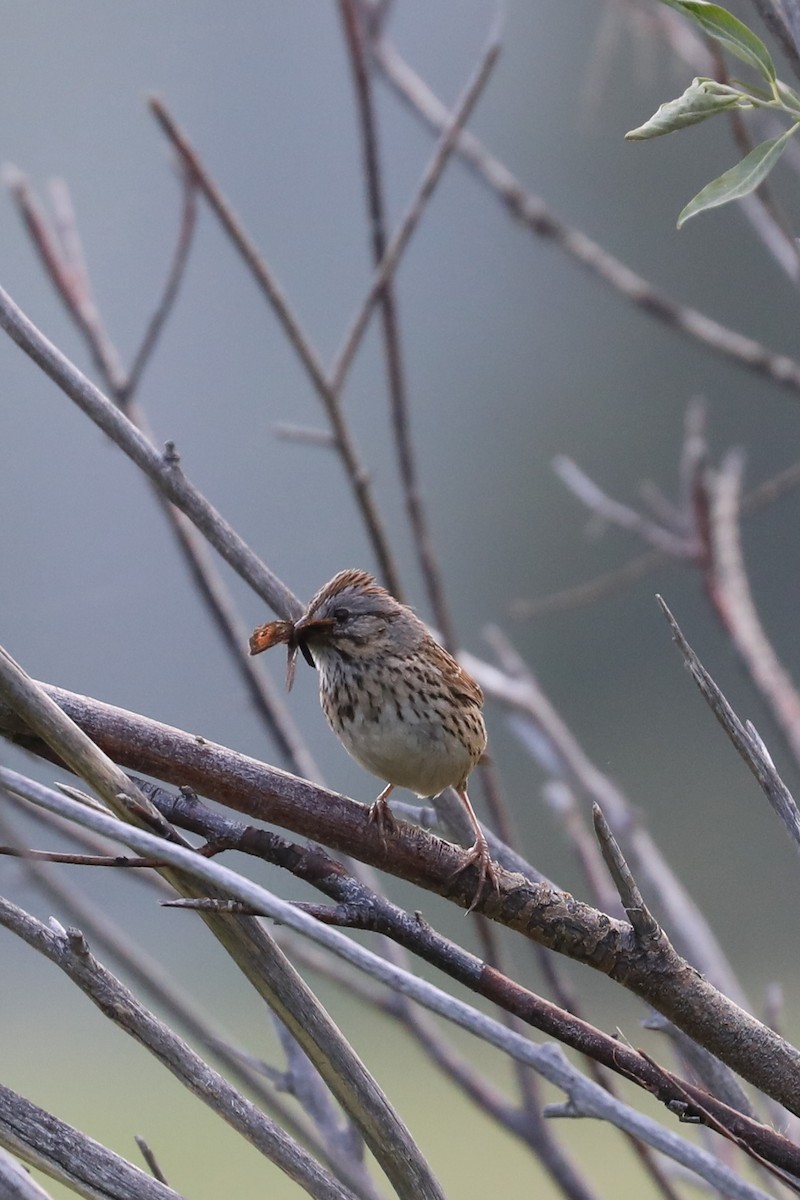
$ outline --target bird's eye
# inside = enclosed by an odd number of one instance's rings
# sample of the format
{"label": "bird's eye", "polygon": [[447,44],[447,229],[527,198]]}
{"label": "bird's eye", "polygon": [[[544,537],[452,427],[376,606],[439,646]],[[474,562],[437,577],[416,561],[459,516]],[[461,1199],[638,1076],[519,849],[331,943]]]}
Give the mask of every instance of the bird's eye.
{"label": "bird's eye", "polygon": [[333,616],[339,624],[344,624],[349,620],[351,613],[347,608],[339,607],[334,609]]}

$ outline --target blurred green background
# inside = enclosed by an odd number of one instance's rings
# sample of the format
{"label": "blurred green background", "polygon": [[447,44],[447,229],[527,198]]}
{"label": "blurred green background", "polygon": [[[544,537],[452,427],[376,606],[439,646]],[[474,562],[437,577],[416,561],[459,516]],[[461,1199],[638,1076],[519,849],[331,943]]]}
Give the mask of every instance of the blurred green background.
{"label": "blurred green background", "polygon": [[[707,397],[713,452],[743,446],[750,486],[798,457],[798,398],[702,352],[628,304],[510,219],[495,197],[454,161],[401,265],[397,290],[416,445],[442,567],[463,645],[487,658],[486,623],[503,626],[599,766],[621,784],[718,932],[757,1008],[771,980],[785,984],[787,1031],[797,1030],[796,859],[786,837],[685,674],[653,598],[660,591],[732,702],[765,736],[791,787],[798,783],[768,718],[709,613],[698,575],[672,566],[594,607],[523,622],[512,617],[513,600],[545,596],[625,561],[640,545],[616,530],[602,535],[552,473],[553,456],[568,453],[612,494],[633,503],[647,478],[674,495],[684,412],[691,396]],[[0,154],[42,187],[55,175],[70,186],[100,309],[125,359],[134,352],[164,275],[177,226],[178,189],[168,150],[144,102],[157,92],[183,125],[277,274],[320,354],[331,358],[369,279],[370,263],[351,79],[335,4],[284,0],[128,5],[53,0],[4,8]],[[143,478],[5,338],[0,343],[0,639],[32,675],[160,719],[279,764],[185,574]],[[790,355],[797,351],[797,294],[733,207],[674,229],[682,204],[739,156],[721,121],[649,144],[626,145],[622,135],[686,86],[694,71],[670,57],[649,23],[658,7],[586,0],[510,0],[502,56],[470,126],[565,221],[579,227],[671,295]],[[275,423],[322,426],[324,417],[293,352],[204,206],[180,302],[138,393],[161,440],[174,439],[188,475],[300,597],[346,566],[375,567],[338,464],[327,451],[277,440]],[[4,1082],[138,1162],[133,1133],[147,1137],[175,1189],[200,1200],[226,1194],[297,1194],[101,1018],[50,966],[5,935],[0,939]],[[414,1130],[449,1195],[470,1200],[490,1194],[550,1194],[537,1163],[431,1074],[403,1034],[323,983],[321,993]],[[278,1054],[265,1015],[190,915],[162,911],[136,882],[85,871],[69,876],[164,960],[218,1020],[259,1055]],[[403,54],[448,104],[458,95],[484,44],[495,8],[482,0],[395,3],[389,30]],[[372,330],[347,387],[347,410],[398,553],[409,594],[428,617],[397,484],[378,337]],[[745,552],[762,618],[789,671],[797,672],[798,496],[790,496],[744,525]],[[541,801],[542,776],[490,705],[492,748],[528,857],[550,877],[582,897],[587,890],[555,819]],[[89,370],[84,346],[48,286],[8,197],[0,205],[1,283],[67,355]],[[401,214],[431,152],[431,138],[383,85],[375,85],[392,217]],[[376,786],[339,748],[318,711],[314,677],[301,665],[289,703],[332,787],[370,801]],[[650,1195],[637,1167],[622,1175],[617,1134],[577,1121],[563,1131],[605,1196]],[[641,1009],[605,981],[570,968],[592,1021],[658,1053],[662,1045],[640,1029]],[[458,912],[389,880],[389,893],[470,945],[473,932]],[[0,859],[2,891],[44,917],[51,912],[14,861]],[[484,1048],[456,1039],[486,1072],[512,1086],[509,1068]],[[270,616],[236,579],[228,579],[251,626]],[[526,947],[512,948],[519,979],[541,985]],[[54,773],[4,748],[4,760],[49,781]],[[293,882],[265,869],[266,881],[288,897],[302,894]],[[779,186],[790,217],[798,215],[793,176]],[[261,663],[281,680],[283,660]]]}

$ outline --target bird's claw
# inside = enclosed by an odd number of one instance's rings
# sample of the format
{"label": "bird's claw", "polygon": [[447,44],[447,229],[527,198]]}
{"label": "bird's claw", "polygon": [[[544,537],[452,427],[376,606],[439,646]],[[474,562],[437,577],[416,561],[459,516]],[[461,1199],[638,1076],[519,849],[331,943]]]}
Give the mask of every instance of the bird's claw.
{"label": "bird's claw", "polygon": [[377,828],[382,845],[385,850],[387,843],[387,833],[393,833],[396,828],[396,821],[385,798],[379,796],[371,805],[368,812],[368,819],[370,823],[374,824]]}
{"label": "bird's claw", "polygon": [[451,880],[456,878],[470,867],[474,866],[478,867],[478,884],[473,899],[466,911],[467,915],[474,910],[482,898],[487,881],[495,892],[499,893],[499,879],[496,867],[492,859],[486,839],[481,835],[467,853],[463,862],[450,876]]}

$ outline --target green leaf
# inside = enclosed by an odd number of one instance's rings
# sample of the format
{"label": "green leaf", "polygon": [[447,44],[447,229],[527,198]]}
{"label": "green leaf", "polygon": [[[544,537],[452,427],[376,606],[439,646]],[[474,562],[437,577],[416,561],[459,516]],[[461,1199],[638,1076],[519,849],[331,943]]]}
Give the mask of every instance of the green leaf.
{"label": "green leaf", "polygon": [[776,70],[772,59],[764,43],[742,22],[720,5],[701,0],[662,0],[662,2],[692,18],[708,35],[722,43],[728,51],[760,72],[768,82],[775,83]]}
{"label": "green leaf", "polygon": [[719,206],[749,194],[757,188],[776,163],[798,126],[794,125],[782,135],[760,144],[735,166],[707,185],[687,204],[678,217],[677,225],[678,229],[690,218],[707,209]]}
{"label": "green leaf", "polygon": [[644,140],[663,135],[702,121],[720,112],[740,104],[747,104],[747,98],[740,92],[715,81],[697,77],[681,96],[661,105],[653,116],[643,125],[626,133],[625,140]]}

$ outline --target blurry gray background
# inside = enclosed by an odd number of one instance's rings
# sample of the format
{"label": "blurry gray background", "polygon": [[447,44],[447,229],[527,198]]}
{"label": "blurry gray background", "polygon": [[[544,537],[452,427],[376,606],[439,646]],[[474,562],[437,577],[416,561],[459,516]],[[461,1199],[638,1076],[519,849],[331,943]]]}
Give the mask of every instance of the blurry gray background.
{"label": "blurry gray background", "polygon": [[[592,608],[520,623],[509,606],[593,577],[640,548],[622,533],[587,536],[587,516],[551,472],[553,455],[570,454],[612,494],[633,502],[644,478],[673,490],[685,408],[692,395],[708,398],[714,451],[744,446],[751,485],[798,457],[798,398],[709,356],[646,317],[517,224],[461,164],[453,162],[399,271],[397,289],[418,460],[461,642],[485,657],[484,625],[498,622],[514,640],[599,766],[623,785],[719,933],[757,1004],[766,982],[781,978],[795,1029],[797,867],[787,840],[686,676],[653,598],[661,591],[741,715],[753,718],[783,766],[782,747],[708,612],[697,575],[673,567]],[[351,80],[335,6],[287,1],[127,5],[53,0],[3,8],[4,69],[0,75],[0,158],[26,171],[36,187],[63,176],[72,191],[99,307],[124,358],[134,353],[173,249],[179,192],[168,149],[144,102],[155,91],[172,108],[272,266],[322,357],[332,356],[369,279],[370,264]],[[0,340],[0,639],[32,674],[278,762],[190,585],[142,476],[7,339]],[[797,351],[797,295],[734,208],[716,211],[675,232],[675,217],[688,198],[738,157],[722,122],[642,146],[623,143],[623,134],[687,85],[691,76],[622,6],[609,42],[608,6],[593,0],[521,0],[507,4],[503,55],[470,125],[534,193],[673,296],[791,355]],[[183,293],[138,395],[161,440],[174,439],[187,474],[302,598],[344,566],[375,567],[337,461],[326,451],[276,440],[276,422],[323,426],[322,413],[295,355],[204,205]],[[133,1131],[170,1144],[162,1163],[174,1186],[202,1199],[218,1195],[234,1155],[244,1194],[256,1195],[259,1165],[232,1141],[210,1153],[211,1122],[43,963],[7,936],[0,938],[4,1082],[134,1158]],[[389,1026],[363,1020],[345,996],[326,990],[325,998],[411,1123],[445,1185],[463,1200],[483,1195],[501,1156],[511,1179],[539,1177],[535,1167],[456,1100],[449,1134],[435,1128],[445,1086],[419,1097],[414,1055]],[[271,1045],[260,1010],[189,916],[162,912],[131,882],[86,872],[71,877],[179,969],[181,978],[262,1054]],[[390,29],[404,55],[449,105],[459,93],[484,43],[495,9],[483,0],[396,3]],[[378,339],[372,331],[349,381],[346,406],[396,545],[409,595],[427,613],[397,486]],[[798,496],[792,496],[745,524],[745,549],[764,623],[789,670],[797,673]],[[532,862],[581,896],[586,890],[553,818],[540,801],[541,777],[490,705],[488,717],[496,761]],[[1,283],[68,356],[89,369],[83,345],[46,282],[8,197],[0,205]],[[431,151],[431,138],[381,84],[376,86],[390,212],[402,212]],[[333,788],[372,800],[376,782],[350,762],[322,721],[312,675],[301,662],[290,704]],[[608,985],[575,972],[594,1019],[641,1041],[640,1012]],[[393,882],[389,891],[462,939],[471,937],[460,915]],[[27,885],[19,865],[0,859],[2,889],[44,916],[51,911]],[[270,618],[261,603],[230,577],[249,626]],[[458,1159],[473,1127],[495,1147],[465,1167]],[[6,760],[49,781],[54,773],[4,749]],[[290,880],[264,873],[284,895],[299,895]],[[503,1071],[488,1053],[469,1049],[491,1072]],[[281,679],[284,657],[261,664]],[[537,982],[522,952],[519,977]],[[797,214],[792,178],[783,198]],[[278,1179],[275,1197],[296,1193]]]}

